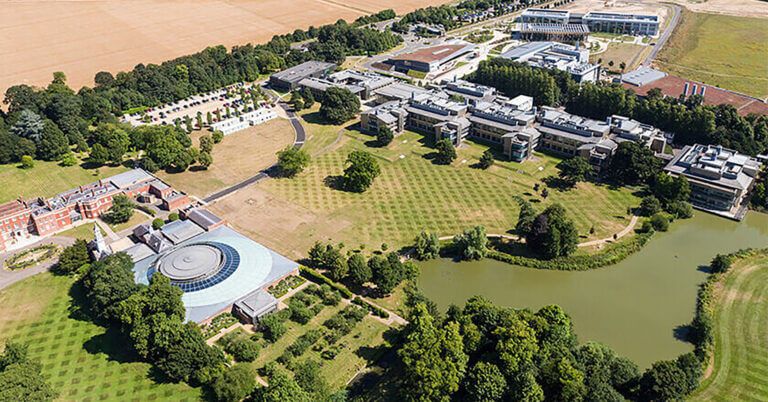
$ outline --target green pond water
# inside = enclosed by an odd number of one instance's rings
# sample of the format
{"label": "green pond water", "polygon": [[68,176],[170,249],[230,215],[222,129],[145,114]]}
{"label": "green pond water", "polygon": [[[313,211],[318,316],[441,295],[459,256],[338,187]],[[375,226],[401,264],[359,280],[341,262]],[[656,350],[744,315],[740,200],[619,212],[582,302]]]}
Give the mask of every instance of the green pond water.
{"label": "green pond water", "polygon": [[503,306],[536,309],[549,304],[559,304],[572,318],[580,341],[598,341],[607,344],[620,354],[632,359],[641,367],[647,367],[656,360],[673,358],[682,353],[692,350],[692,346],[676,337],[692,318],[695,308],[697,285],[706,279],[705,269],[715,254],[729,252],[748,247],[768,247],[768,215],[751,212],[739,223],[697,211],[694,218],[673,222],[668,233],[657,233],[643,249],[616,265],[582,272],[540,270],[515,266],[489,259],[473,262],[454,262],[449,259],[432,260],[421,264],[420,288],[444,310],[451,304],[463,305],[466,300],[475,295],[482,295]]}

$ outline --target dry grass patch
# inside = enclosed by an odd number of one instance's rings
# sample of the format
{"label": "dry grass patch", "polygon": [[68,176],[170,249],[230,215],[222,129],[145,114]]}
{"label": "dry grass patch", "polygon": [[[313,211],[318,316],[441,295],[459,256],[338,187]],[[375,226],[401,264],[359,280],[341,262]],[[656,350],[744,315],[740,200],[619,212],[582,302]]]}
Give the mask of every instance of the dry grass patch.
{"label": "dry grass patch", "polygon": [[[202,198],[224,188],[235,184],[257,174],[262,170],[276,163],[277,159],[276,152],[294,143],[295,134],[289,121],[282,119],[275,119],[268,122],[225,136],[220,144],[215,144],[212,153],[213,163],[206,171],[194,167],[182,173],[174,173],[158,172],[159,176],[181,190]],[[192,133],[193,146],[199,147],[199,138],[203,135],[210,135],[209,131],[197,131]]]}

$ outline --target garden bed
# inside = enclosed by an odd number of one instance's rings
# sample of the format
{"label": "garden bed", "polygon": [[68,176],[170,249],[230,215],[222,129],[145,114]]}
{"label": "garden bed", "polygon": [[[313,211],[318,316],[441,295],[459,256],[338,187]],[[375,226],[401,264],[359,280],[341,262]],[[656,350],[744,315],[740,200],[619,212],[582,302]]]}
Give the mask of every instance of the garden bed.
{"label": "garden bed", "polygon": [[281,297],[290,291],[297,288],[303,284],[307,280],[299,276],[292,275],[282,280],[277,284],[268,288],[267,291],[276,298],[280,298]]}
{"label": "garden bed", "polygon": [[215,317],[208,323],[201,326],[202,333],[205,339],[209,339],[214,336],[218,334],[220,331],[233,325],[239,321],[237,317],[232,314],[228,312],[219,314]]}
{"label": "garden bed", "polygon": [[15,255],[5,261],[5,267],[10,270],[13,271],[21,270],[44,262],[54,257],[60,252],[60,248],[56,245],[51,243],[38,246]]}

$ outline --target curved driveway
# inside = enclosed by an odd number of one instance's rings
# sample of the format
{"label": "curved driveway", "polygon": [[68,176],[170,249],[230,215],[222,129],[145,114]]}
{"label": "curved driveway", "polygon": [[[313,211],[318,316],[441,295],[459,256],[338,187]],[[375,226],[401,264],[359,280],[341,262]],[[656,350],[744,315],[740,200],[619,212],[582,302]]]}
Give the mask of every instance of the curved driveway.
{"label": "curved driveway", "polygon": [[[267,178],[277,170],[277,164],[274,164],[264,169],[254,176],[248,178],[243,181],[219,191],[204,198],[203,201],[207,203],[213,202],[225,196],[250,185],[258,182]],[[302,147],[306,139],[306,132],[301,122],[301,118],[295,114],[289,105],[267,90],[266,92],[286,113],[295,133],[295,139],[293,145],[294,148],[298,149]]]}
{"label": "curved driveway", "polygon": [[643,65],[647,67],[651,64],[664,44],[665,44],[671,35],[679,21],[681,12],[680,6],[672,4],[665,4],[673,8],[673,14],[669,23],[666,28],[659,37],[656,43],[651,51],[646,58]]}

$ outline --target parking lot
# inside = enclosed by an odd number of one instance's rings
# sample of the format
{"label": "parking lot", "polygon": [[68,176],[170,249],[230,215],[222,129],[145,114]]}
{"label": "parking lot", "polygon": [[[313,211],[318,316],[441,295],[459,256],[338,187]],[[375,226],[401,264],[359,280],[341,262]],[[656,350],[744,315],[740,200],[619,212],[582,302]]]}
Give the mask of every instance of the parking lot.
{"label": "parking lot", "polygon": [[[228,107],[233,117],[236,109],[243,113],[254,110],[254,105],[251,100],[250,94],[255,88],[253,84],[238,83],[216,90],[191,96],[185,99],[122,116],[122,121],[129,123],[134,126],[145,125],[174,125],[176,119],[181,119],[183,124],[188,116],[194,128],[198,128],[197,115],[201,116],[203,124],[207,124],[207,113],[211,113],[213,122],[219,121],[216,111],[218,110],[222,120],[226,119],[226,112]],[[257,102],[258,107],[266,106],[269,102],[262,100]],[[240,94],[240,90],[245,90],[245,101]]]}

